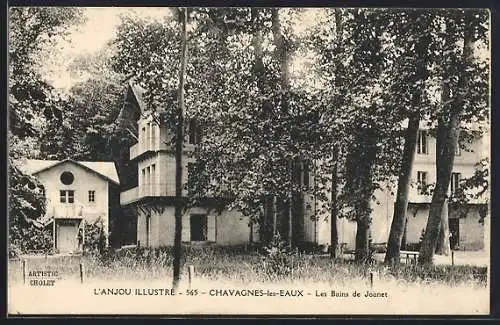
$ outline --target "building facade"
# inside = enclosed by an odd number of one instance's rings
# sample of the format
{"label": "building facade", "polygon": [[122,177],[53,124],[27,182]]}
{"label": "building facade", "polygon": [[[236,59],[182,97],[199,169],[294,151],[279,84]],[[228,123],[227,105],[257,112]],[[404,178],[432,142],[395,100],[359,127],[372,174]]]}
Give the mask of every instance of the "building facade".
{"label": "building facade", "polygon": [[[132,120],[134,124],[130,130],[137,135],[137,143],[130,147],[130,162],[137,167],[137,184],[123,191],[120,196],[120,201],[125,215],[131,216],[127,222],[135,224],[136,232],[135,243],[140,246],[157,247],[173,245],[174,239],[175,217],[175,161],[173,146],[169,145],[172,135],[168,128],[155,122],[151,117],[144,114],[147,110],[142,99],[142,89],[130,83],[126,102],[119,119],[126,125],[131,125],[126,120]],[[184,211],[182,218],[182,243],[199,244],[239,245],[258,240],[258,231],[251,226],[248,219],[237,211],[219,210],[216,199],[207,198],[206,202],[202,202],[197,206]],[[185,137],[183,167],[183,183],[187,183],[190,164],[194,162],[187,154],[194,149],[199,140],[199,129],[191,122]],[[183,196],[187,196],[187,190],[183,190]]]}
{"label": "building facade", "polygon": [[[418,248],[427,223],[432,196],[429,192],[436,180],[436,140],[427,129],[420,129],[418,135],[416,152],[412,172],[407,218],[403,240],[403,248],[414,250]],[[489,239],[488,217],[484,218],[488,210],[488,192],[476,199],[470,199],[466,205],[460,205],[448,204],[448,216],[450,235],[450,247],[455,250],[481,250],[488,249]],[[474,175],[478,163],[489,156],[490,149],[488,134],[471,139],[470,143],[463,144],[456,151],[450,186],[448,192],[449,197],[460,187],[461,181]],[[393,216],[397,189],[395,185],[392,189],[378,190],[374,193],[376,199],[372,204],[372,214],[371,237],[373,243],[386,244],[388,239]],[[356,232],[356,222],[338,218],[339,242],[349,249],[354,249]],[[330,222],[329,218],[321,218],[313,228],[315,236],[319,245],[330,245]]]}
{"label": "building facade", "polygon": [[[130,147],[130,163],[137,167],[137,183],[121,192],[120,201],[126,215],[130,216],[130,222],[136,230],[136,237],[130,242],[145,246],[157,247],[172,245],[174,238],[175,161],[173,149],[171,145],[172,133],[167,127],[158,125],[147,113],[148,110],[142,98],[143,89],[131,83],[128,86],[126,103],[120,114],[120,123],[131,126],[131,132],[137,135],[137,143]],[[182,242],[187,243],[214,243],[222,245],[234,245],[258,242],[260,233],[258,227],[250,225],[249,220],[237,211],[218,210],[207,197],[207,203],[185,211],[182,218]],[[405,232],[406,244],[418,244],[428,216],[431,196],[421,192],[421,186],[435,183],[435,140],[427,130],[420,130],[412,174],[412,185],[409,196],[408,219]],[[294,242],[303,245],[328,247],[330,243],[330,217],[320,212],[320,204],[314,196],[303,194],[300,199],[298,218],[293,220],[293,231]],[[449,220],[453,249],[482,249],[484,245],[484,226],[480,221],[480,210],[485,206],[485,199],[469,203],[466,213],[457,210],[450,206]],[[371,238],[373,243],[386,243],[389,235],[393,214],[396,188],[392,190],[377,190],[374,194],[376,199],[373,204]],[[474,140],[463,149],[457,150],[450,191],[454,191],[459,185],[461,179],[472,176],[475,170],[475,164],[489,155],[489,145],[482,137]],[[183,182],[187,182],[189,166],[193,161],[188,154],[200,140],[197,126],[190,123],[186,133],[184,151]],[[339,242],[349,249],[354,249],[356,231],[356,223],[339,217],[337,223]],[[301,169],[301,182],[311,187],[314,180],[313,174],[304,165]]]}
{"label": "building facade", "polygon": [[42,218],[45,225],[53,227],[54,245],[55,251],[59,253],[72,253],[81,251],[84,238],[83,226],[87,223],[93,223],[101,219],[108,245],[114,220],[117,216],[119,209],[119,179],[113,162],[87,162],[68,159],[63,161],[47,160],[24,160],[19,162],[22,171],[35,177],[42,183],[46,200],[46,215]]}

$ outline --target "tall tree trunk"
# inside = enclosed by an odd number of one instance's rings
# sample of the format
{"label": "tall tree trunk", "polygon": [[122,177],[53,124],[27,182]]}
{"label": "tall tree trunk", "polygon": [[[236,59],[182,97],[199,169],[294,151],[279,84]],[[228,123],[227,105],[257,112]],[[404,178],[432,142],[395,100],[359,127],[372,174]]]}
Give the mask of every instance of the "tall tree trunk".
{"label": "tall tree trunk", "polygon": [[[289,74],[289,54],[286,46],[284,37],[281,31],[281,23],[280,19],[279,8],[273,8],[271,11],[272,27],[272,31],[275,48],[275,56],[279,63],[280,83],[282,95],[281,96],[281,108],[284,113],[289,113],[288,97],[290,89]],[[287,232],[283,234],[286,238],[286,242],[291,246],[292,240],[292,214],[293,186],[292,158],[288,160],[286,171],[287,178],[291,180],[290,187],[287,197],[282,199],[288,201],[288,211],[283,211],[281,215],[282,220],[282,224],[288,224],[290,227]]]}
{"label": "tall tree trunk", "polygon": [[443,255],[448,256],[451,254],[451,250],[449,236],[449,222],[448,217],[449,219],[448,206],[448,199],[445,200],[441,214],[441,219],[440,230],[438,239],[435,253],[438,255]]}
{"label": "tall tree trunk", "polygon": [[404,229],[402,237],[401,242],[400,250],[406,250],[407,244],[407,238],[408,218],[408,214],[405,218],[404,225]]}
{"label": "tall tree trunk", "polygon": [[446,202],[448,189],[450,182],[454,159],[456,142],[458,138],[458,115],[454,114],[451,119],[450,125],[442,125],[447,122],[440,120],[438,127],[436,143],[436,173],[437,177],[436,184],[433,194],[426,228],[420,251],[419,260],[420,264],[428,265],[433,263],[433,258],[436,248],[442,221],[443,207]]}
{"label": "tall tree trunk", "polygon": [[376,160],[377,150],[377,141],[379,141],[375,131],[371,128],[364,128],[358,127],[355,140],[357,144],[349,155],[348,160],[346,164],[347,168],[346,183],[347,190],[351,191],[352,198],[352,206],[354,210],[357,227],[355,246],[355,258],[356,262],[366,262],[370,252],[369,244],[371,223],[371,202],[374,190],[373,177],[373,172]]}
{"label": "tall tree trunk", "polygon": [[454,99],[450,100],[449,86],[445,75],[442,90],[442,100],[446,113],[441,116],[438,121],[436,148],[436,167],[437,175],[436,186],[433,195],[427,224],[419,257],[419,263],[423,265],[432,265],[443,217],[443,208],[447,201],[447,194],[450,183],[452,170],[454,162],[456,146],[458,145],[458,139],[460,123],[460,116],[465,100],[465,94],[469,91],[466,73],[466,68],[472,64],[473,60],[474,30],[472,22],[474,12],[471,10],[464,10],[464,23],[465,23],[462,61],[461,68],[459,72],[457,89],[454,92]]}
{"label": "tall tree trunk", "polygon": [[332,259],[336,259],[339,255],[338,231],[337,227],[338,213],[337,192],[338,188],[338,160],[339,158],[337,145],[334,145],[333,151],[332,164],[332,168],[331,199],[331,216],[330,231],[331,241],[330,254]]}
{"label": "tall tree trunk", "polygon": [[[266,76],[265,75],[265,69],[263,61],[263,38],[260,14],[261,8],[251,8],[251,18],[254,31],[252,38],[252,44],[254,51],[253,73],[256,77],[259,90],[262,94],[265,87]],[[274,219],[275,219],[274,198],[270,195],[266,194],[264,198],[263,220],[260,228],[261,236],[261,240],[264,245],[269,245],[276,230],[274,227],[275,224]],[[269,116],[271,109],[269,101],[264,101],[262,108],[262,112],[265,117]],[[268,189],[266,189],[266,193],[269,193]]]}
{"label": "tall tree trunk", "polygon": [[[331,246],[330,249],[330,255],[333,260],[339,256],[338,228],[337,230],[338,210],[337,194],[339,179],[338,181],[339,151],[340,149],[338,145],[334,143],[332,150],[332,173],[331,196],[331,210],[330,233]],[[341,9],[336,8],[334,13],[335,21],[336,39],[337,47],[341,47],[343,29],[342,22]],[[341,71],[341,62],[337,60],[335,68],[336,73],[335,78],[335,86],[337,90],[342,86]]]}
{"label": "tall tree trunk", "polygon": [[185,79],[187,60],[187,8],[183,8],[181,15],[181,57],[179,73],[178,100],[177,125],[175,147],[175,161],[176,165],[175,174],[175,227],[174,248],[173,271],[173,288],[176,293],[179,289],[181,261],[182,245],[182,217],[183,203],[182,190],[183,186],[182,182],[183,160],[184,125],[184,112],[185,108],[184,91]]}
{"label": "tall tree trunk", "polygon": [[355,242],[355,261],[360,262],[365,262],[369,255],[369,248],[370,250],[369,244],[370,226],[368,218],[364,218],[357,221],[357,228]]}
{"label": "tall tree trunk", "polygon": [[394,208],[394,213],[389,236],[387,250],[385,258],[385,263],[392,265],[400,262],[400,252],[402,239],[404,232],[407,218],[408,200],[409,191],[411,180],[411,174],[415,155],[419,126],[419,117],[417,113],[409,119],[407,131],[406,132],[403,153],[402,162],[398,181],[397,196]]}

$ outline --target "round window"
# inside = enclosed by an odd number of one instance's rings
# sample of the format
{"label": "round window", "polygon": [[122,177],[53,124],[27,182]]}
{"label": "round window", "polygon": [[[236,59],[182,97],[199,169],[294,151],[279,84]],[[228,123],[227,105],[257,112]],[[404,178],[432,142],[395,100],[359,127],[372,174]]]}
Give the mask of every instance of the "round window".
{"label": "round window", "polygon": [[61,182],[66,185],[69,185],[73,183],[74,179],[74,177],[72,173],[70,172],[63,172],[60,177]]}

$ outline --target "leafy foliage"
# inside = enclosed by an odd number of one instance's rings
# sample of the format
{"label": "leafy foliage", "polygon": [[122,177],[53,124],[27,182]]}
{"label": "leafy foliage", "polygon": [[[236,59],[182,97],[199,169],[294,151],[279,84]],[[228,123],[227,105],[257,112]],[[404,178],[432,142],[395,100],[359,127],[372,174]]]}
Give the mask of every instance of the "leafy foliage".
{"label": "leafy foliage", "polygon": [[45,215],[45,198],[43,192],[43,186],[34,178],[23,174],[14,164],[9,164],[9,224],[9,229],[8,233],[9,239],[9,256],[12,256],[26,253],[31,250],[45,250],[52,247],[52,236],[51,231],[44,228],[35,226],[33,222]]}
{"label": "leafy foliage", "polygon": [[45,214],[45,200],[42,194],[40,183],[17,168],[14,159],[27,158],[34,158],[40,142],[38,136],[43,133],[46,121],[62,121],[62,114],[64,103],[62,96],[41,76],[39,70],[45,56],[58,37],[63,37],[68,26],[81,20],[81,10],[76,8],[11,7],[9,13],[9,164],[9,249],[25,252],[30,249],[44,249],[50,247],[52,239],[48,231],[34,227],[32,223]]}

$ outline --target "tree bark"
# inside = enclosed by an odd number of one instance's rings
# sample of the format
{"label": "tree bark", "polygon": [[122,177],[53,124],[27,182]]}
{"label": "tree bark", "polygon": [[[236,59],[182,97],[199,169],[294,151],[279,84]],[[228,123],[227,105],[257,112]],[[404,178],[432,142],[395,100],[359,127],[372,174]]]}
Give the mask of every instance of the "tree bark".
{"label": "tree bark", "polygon": [[455,115],[452,119],[450,126],[438,125],[436,152],[436,163],[437,179],[431,203],[428,220],[419,256],[419,263],[425,265],[429,265],[433,263],[433,258],[441,228],[443,209],[447,199],[448,188],[450,181],[454,158],[455,143],[457,139],[456,132],[452,131],[458,127],[458,116]]}
{"label": "tree bark", "polygon": [[[474,30],[472,22],[474,13],[470,10],[464,10],[464,21],[465,25],[464,34],[463,52],[457,87],[454,98],[451,102],[448,81],[443,82],[442,93],[442,101],[446,114],[442,114],[438,121],[436,148],[436,166],[437,176],[436,187],[433,194],[428,221],[425,232],[419,257],[419,263],[423,265],[432,265],[442,221],[443,208],[447,201],[447,194],[450,183],[452,170],[454,162],[456,145],[458,145],[458,139],[460,123],[460,115],[465,102],[465,94],[469,91],[466,73],[466,67],[470,66],[473,61]],[[447,80],[446,74],[443,80]]]}
{"label": "tree bark", "polygon": [[338,213],[338,204],[337,199],[338,179],[338,149],[335,144],[333,149],[332,166],[332,176],[331,191],[331,218],[330,229],[331,241],[330,254],[332,259],[336,259],[339,255],[338,231],[337,227]]}
{"label": "tree bark", "polygon": [[173,289],[176,293],[179,289],[182,248],[182,215],[183,205],[182,190],[183,186],[182,182],[183,160],[184,125],[184,111],[185,107],[184,93],[185,79],[187,60],[187,8],[183,8],[181,15],[181,57],[179,73],[178,105],[175,150],[175,161],[176,165],[175,174],[175,225],[174,248],[173,271]]}
{"label": "tree bark", "polygon": [[[338,240],[338,231],[337,227],[338,213],[337,190],[338,192],[338,173],[339,147],[334,143],[332,150],[332,173],[331,196],[331,210],[330,233],[331,244],[330,251],[330,255],[332,259],[336,259],[339,255],[340,251]],[[337,47],[341,47],[342,37],[341,35],[343,28],[342,24],[341,9],[335,9],[334,15],[335,19],[335,26]],[[341,73],[341,62],[337,61],[336,66],[335,86],[338,90],[342,86]]]}
{"label": "tree bark", "polygon": [[445,199],[445,202],[443,204],[443,208],[441,214],[441,219],[440,230],[436,248],[435,254],[448,256],[451,254],[451,250],[449,236],[449,226],[448,199]]}
{"label": "tree bark", "polygon": [[371,203],[374,190],[373,177],[374,166],[376,161],[378,137],[375,130],[371,127],[364,128],[358,127],[356,131],[357,135],[354,141],[357,145],[353,146],[353,150],[349,154],[347,161],[346,190],[350,192],[352,199],[351,205],[354,210],[354,219],[357,223],[357,229],[355,245],[355,258],[356,262],[364,263],[370,252],[369,242],[371,222]]}
{"label": "tree bark", "polygon": [[[252,44],[254,51],[253,73],[255,74],[257,81],[257,86],[262,94],[265,87],[265,70],[263,60],[263,36],[260,23],[260,19],[259,17],[261,9],[255,7],[251,9],[251,18],[254,31],[252,38]],[[262,223],[260,228],[261,236],[261,240],[264,245],[269,245],[276,231],[274,221],[276,216],[276,212],[274,206],[274,196],[266,194],[264,198],[264,210]],[[264,117],[269,117],[270,111],[271,110],[269,101],[265,101],[262,106],[262,112]],[[269,192],[267,188],[265,193]]]}
{"label": "tree bark", "polygon": [[411,181],[411,174],[415,155],[419,126],[419,116],[416,114],[409,119],[408,127],[406,131],[401,168],[398,180],[397,196],[394,209],[394,213],[389,236],[387,250],[385,258],[385,263],[392,265],[399,263],[400,259],[400,252],[402,240],[406,224],[407,216],[409,190]]}
{"label": "tree bark", "polygon": [[365,262],[369,255],[369,241],[370,225],[368,220],[365,218],[357,221],[357,229],[355,243],[355,261],[360,262]]}
{"label": "tree bark", "polygon": [[[275,47],[275,56],[279,64],[279,68],[281,92],[281,109],[285,114],[289,114],[289,108],[288,97],[290,89],[289,74],[289,54],[286,46],[284,37],[281,31],[281,23],[279,11],[279,8],[274,8],[271,10],[272,28],[273,40]],[[292,218],[293,194],[294,190],[293,181],[293,175],[292,164],[293,158],[290,158],[287,163],[286,174],[287,178],[291,181],[287,197],[287,198],[282,199],[288,201],[288,211],[282,211],[281,218],[282,216],[282,223],[290,226],[285,234],[283,230],[283,235],[286,236],[286,242],[291,248],[292,240],[292,225],[293,221]]]}
{"label": "tree bark", "polygon": [[405,218],[404,229],[402,237],[400,250],[406,250],[407,244],[407,236],[408,218],[408,214]]}

